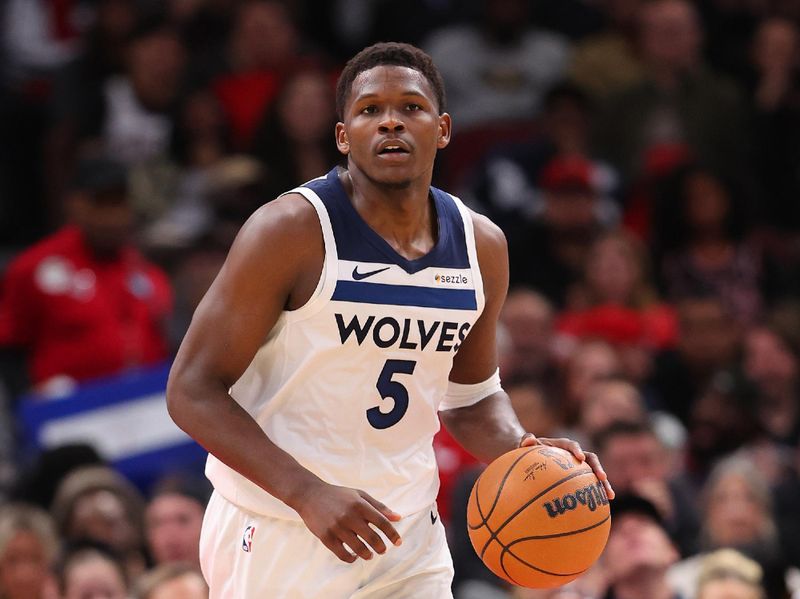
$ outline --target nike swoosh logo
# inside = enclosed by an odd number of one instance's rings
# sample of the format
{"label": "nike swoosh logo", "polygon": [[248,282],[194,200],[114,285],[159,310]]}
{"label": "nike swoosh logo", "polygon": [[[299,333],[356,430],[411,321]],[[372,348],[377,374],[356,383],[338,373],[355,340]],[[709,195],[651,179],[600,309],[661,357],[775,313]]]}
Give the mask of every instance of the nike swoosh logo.
{"label": "nike swoosh logo", "polygon": [[358,271],[358,266],[355,266],[352,272],[352,277],[355,281],[359,281],[367,278],[390,269],[389,266],[375,270],[362,273]]}
{"label": "nike swoosh logo", "polygon": [[430,515],[432,525],[434,525],[438,519],[438,514],[434,515],[434,514],[431,510]]}

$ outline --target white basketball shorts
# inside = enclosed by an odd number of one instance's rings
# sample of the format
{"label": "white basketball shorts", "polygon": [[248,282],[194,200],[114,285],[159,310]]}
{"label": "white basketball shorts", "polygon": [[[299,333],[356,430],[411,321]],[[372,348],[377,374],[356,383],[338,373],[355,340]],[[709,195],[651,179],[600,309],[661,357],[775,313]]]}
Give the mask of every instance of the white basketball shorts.
{"label": "white basketball shorts", "polygon": [[388,550],[382,555],[375,553],[371,560],[358,559],[352,564],[343,563],[313,535],[302,523],[253,514],[244,511],[214,491],[205,514],[200,543],[200,555],[202,571],[210,587],[210,599],[452,599],[451,586],[453,575],[453,567],[444,529],[435,507],[409,516],[394,524],[403,541],[398,548],[384,538]]}

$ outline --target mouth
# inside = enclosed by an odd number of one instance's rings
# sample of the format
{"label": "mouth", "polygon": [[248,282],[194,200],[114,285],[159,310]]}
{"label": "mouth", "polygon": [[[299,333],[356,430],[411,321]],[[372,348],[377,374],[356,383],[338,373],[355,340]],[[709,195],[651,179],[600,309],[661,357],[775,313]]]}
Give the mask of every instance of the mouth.
{"label": "mouth", "polygon": [[410,154],[410,149],[406,143],[400,140],[394,139],[392,140],[384,140],[378,147],[377,155],[384,156],[397,156],[397,157]]}
{"label": "mouth", "polygon": [[379,155],[394,154],[408,154],[408,151],[398,146],[389,146],[379,151]]}

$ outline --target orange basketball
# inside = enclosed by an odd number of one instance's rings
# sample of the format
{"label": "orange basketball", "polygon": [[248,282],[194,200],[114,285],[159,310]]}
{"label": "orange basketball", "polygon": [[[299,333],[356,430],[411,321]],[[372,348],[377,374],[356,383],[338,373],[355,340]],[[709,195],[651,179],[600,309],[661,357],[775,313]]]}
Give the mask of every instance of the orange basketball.
{"label": "orange basketball", "polygon": [[610,530],[610,509],[605,490],[588,465],[580,462],[568,451],[547,446],[534,446],[520,448],[506,453],[491,463],[477,480],[470,495],[467,514],[468,531],[473,547],[486,565],[497,575],[516,585],[534,588],[551,588],[565,584],[576,578],[593,564],[603,551]]}

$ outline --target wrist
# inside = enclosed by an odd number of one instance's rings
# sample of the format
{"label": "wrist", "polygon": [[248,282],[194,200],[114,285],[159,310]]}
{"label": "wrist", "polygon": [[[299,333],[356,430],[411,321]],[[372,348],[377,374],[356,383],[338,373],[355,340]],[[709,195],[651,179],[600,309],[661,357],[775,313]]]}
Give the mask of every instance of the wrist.
{"label": "wrist", "polygon": [[278,498],[295,511],[302,516],[305,507],[309,499],[320,495],[322,487],[328,485],[309,471],[306,476],[296,476],[291,486]]}

